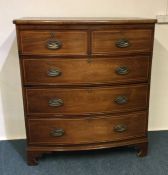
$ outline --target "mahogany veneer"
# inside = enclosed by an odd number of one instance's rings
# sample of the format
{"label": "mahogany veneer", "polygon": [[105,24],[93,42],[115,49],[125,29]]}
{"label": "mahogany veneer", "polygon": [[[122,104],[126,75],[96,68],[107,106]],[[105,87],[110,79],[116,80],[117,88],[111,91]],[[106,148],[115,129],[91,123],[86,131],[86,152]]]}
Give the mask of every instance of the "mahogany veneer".
{"label": "mahogany veneer", "polygon": [[[115,87],[99,87],[69,88],[54,88],[50,89],[42,88],[43,89],[35,88],[25,88],[25,96],[27,100],[26,103],[27,104],[26,113],[31,114],[41,114],[39,113],[48,114],[52,113],[55,114],[59,114],[74,115],[88,113],[97,113],[101,112],[106,113],[111,113],[131,111],[142,109],[146,109],[148,106],[148,86],[143,84],[139,85],[134,85]],[[64,104],[58,107],[49,106],[48,101],[51,99],[62,99]],[[124,104],[118,104],[116,101],[117,97],[122,95],[127,98],[127,102]]]}
{"label": "mahogany veneer", "polygon": [[23,96],[27,139],[27,160],[29,165],[37,165],[37,160],[42,154],[57,151],[88,150],[95,149],[110,148],[120,146],[132,146],[136,148],[138,157],[147,155],[147,146],[148,142],[147,135],[149,96],[154,30],[155,19],[142,19],[132,18],[128,19],[112,18],[24,18],[13,21],[16,25],[19,55],[22,81]]}
{"label": "mahogany veneer", "polygon": [[[150,56],[141,56],[137,57],[125,57],[124,59],[121,57],[108,58],[104,58],[94,59],[91,64],[88,62],[87,58],[75,58],[77,59],[69,58],[40,58],[24,59],[20,61],[23,67],[24,75],[23,73],[24,79],[24,84],[33,85],[46,85],[50,84],[55,85],[82,84],[80,85],[87,84],[116,84],[132,82],[143,82],[147,81],[150,75],[149,73],[151,60]],[[126,64],[128,69],[129,69],[129,73],[122,76],[118,75],[115,70],[122,65]],[[58,78],[48,76],[48,70],[56,68],[57,66],[62,74],[63,75],[56,77]]]}

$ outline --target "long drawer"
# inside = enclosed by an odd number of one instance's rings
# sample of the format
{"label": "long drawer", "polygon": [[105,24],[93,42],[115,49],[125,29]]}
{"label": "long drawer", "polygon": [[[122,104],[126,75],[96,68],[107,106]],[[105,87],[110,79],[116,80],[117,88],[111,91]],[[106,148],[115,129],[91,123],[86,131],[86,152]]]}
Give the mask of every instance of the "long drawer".
{"label": "long drawer", "polygon": [[124,29],[120,28],[122,29],[106,30],[102,30],[94,31],[92,34],[92,54],[97,55],[102,54],[121,55],[126,54],[130,54],[144,52],[152,52],[153,42],[153,31],[149,29]]}
{"label": "long drawer", "polygon": [[76,114],[89,113],[112,112],[122,112],[138,110],[143,109],[148,107],[148,85],[135,85],[115,87],[99,87],[77,88],[56,88],[52,89],[52,88],[48,89],[42,88],[43,89],[35,88],[37,89],[31,88],[26,88],[25,93],[27,102],[26,109],[27,114],[33,114],[41,113],[45,114],[49,113],[60,114]]}
{"label": "long drawer", "polygon": [[26,31],[26,30],[20,32],[20,52],[23,54],[33,55],[31,54],[40,55],[87,55],[87,32],[83,31],[73,30],[74,31],[68,30],[59,31],[49,30],[32,30]]}
{"label": "long drawer", "polygon": [[150,57],[146,56],[136,56],[138,57],[112,58],[104,58],[92,59],[90,63],[87,58],[78,59],[66,58],[60,58],[28,59],[23,59],[22,64],[24,72],[24,83],[30,85],[41,85],[54,84],[58,85],[69,84],[102,84],[115,83],[113,84],[121,83],[125,83],[144,82],[148,80],[150,64]]}
{"label": "long drawer", "polygon": [[29,144],[57,145],[66,144],[85,144],[101,142],[108,142],[113,141],[126,140],[137,137],[141,137],[146,135],[147,121],[147,112],[140,112],[126,115],[114,116],[103,116],[91,118],[58,119],[28,119],[28,124]]}

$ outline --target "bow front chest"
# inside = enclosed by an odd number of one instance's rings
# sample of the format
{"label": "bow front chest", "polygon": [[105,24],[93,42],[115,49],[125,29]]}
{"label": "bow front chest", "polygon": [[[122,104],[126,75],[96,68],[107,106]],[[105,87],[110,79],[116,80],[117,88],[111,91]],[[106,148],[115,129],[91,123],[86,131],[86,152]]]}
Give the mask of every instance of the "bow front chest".
{"label": "bow front chest", "polygon": [[29,166],[37,164],[37,159],[41,154],[56,151],[65,151],[86,150],[108,148],[122,146],[131,146],[136,148],[138,156],[145,156],[147,153],[147,136],[150,76],[151,68],[155,19],[134,19],[90,18],[24,18],[13,21],[16,25],[19,54],[21,72],[27,141],[27,158]]}

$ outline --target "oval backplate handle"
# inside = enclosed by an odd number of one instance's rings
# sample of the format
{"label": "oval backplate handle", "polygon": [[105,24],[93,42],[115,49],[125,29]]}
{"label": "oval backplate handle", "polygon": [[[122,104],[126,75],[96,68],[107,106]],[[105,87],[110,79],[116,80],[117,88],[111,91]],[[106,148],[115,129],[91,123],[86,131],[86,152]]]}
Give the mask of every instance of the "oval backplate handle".
{"label": "oval backplate handle", "polygon": [[130,46],[130,43],[128,39],[121,39],[117,40],[115,44],[117,46],[115,47],[122,48],[126,48]]}
{"label": "oval backplate handle", "polygon": [[50,133],[51,136],[56,137],[60,137],[64,135],[65,133],[64,129],[62,128],[54,128]]}
{"label": "oval backplate handle", "polygon": [[113,130],[116,132],[120,132],[119,133],[127,131],[127,125],[121,124],[117,124],[119,125],[114,126]]}
{"label": "oval backplate handle", "polygon": [[49,75],[47,76],[53,77],[57,77],[61,75],[62,73],[60,69],[56,68],[50,68],[47,73]]}
{"label": "oval backplate handle", "polygon": [[62,99],[57,98],[53,98],[48,101],[48,105],[52,107],[58,107],[63,106],[64,103]]}
{"label": "oval backplate handle", "polygon": [[61,41],[55,39],[52,39],[48,40],[46,45],[49,50],[57,50],[61,48],[62,46],[62,45]]}
{"label": "oval backplate handle", "polygon": [[118,104],[120,105],[125,104],[128,102],[128,98],[125,96],[117,96],[115,100],[114,101]]}
{"label": "oval backplate handle", "polygon": [[125,75],[129,73],[128,67],[126,66],[119,66],[121,67],[117,67],[115,71],[118,75]]}

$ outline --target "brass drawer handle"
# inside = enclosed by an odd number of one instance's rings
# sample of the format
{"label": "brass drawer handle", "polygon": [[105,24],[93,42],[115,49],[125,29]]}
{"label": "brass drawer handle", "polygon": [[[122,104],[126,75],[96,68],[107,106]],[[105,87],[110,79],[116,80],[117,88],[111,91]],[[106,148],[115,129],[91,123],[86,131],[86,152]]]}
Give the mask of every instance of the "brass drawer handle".
{"label": "brass drawer handle", "polygon": [[113,130],[116,132],[120,132],[119,133],[127,131],[127,125],[121,124],[117,124],[119,125],[114,126]]}
{"label": "brass drawer handle", "polygon": [[57,50],[61,48],[62,46],[62,45],[61,41],[55,39],[51,39],[47,41],[47,48],[51,50]]}
{"label": "brass drawer handle", "polygon": [[51,136],[56,137],[60,137],[64,135],[65,133],[64,129],[60,128],[57,128],[53,129],[50,133]]}
{"label": "brass drawer handle", "polygon": [[52,98],[54,99],[50,99],[48,103],[50,105],[48,106],[54,107],[58,107],[63,106],[64,103],[62,99],[56,98]]}
{"label": "brass drawer handle", "polygon": [[125,75],[129,73],[128,67],[124,66],[120,66],[122,67],[117,67],[115,71],[118,75]]}
{"label": "brass drawer handle", "polygon": [[120,40],[116,41],[115,45],[117,46],[115,47],[122,48],[126,48],[130,46],[130,42],[126,39],[118,39]]}
{"label": "brass drawer handle", "polygon": [[117,99],[113,100],[118,104],[120,105],[125,104],[128,102],[128,98],[125,96],[119,96],[115,98]]}
{"label": "brass drawer handle", "polygon": [[57,68],[53,68],[49,69],[47,73],[48,75],[48,76],[52,77],[56,77],[61,75],[63,73]]}

